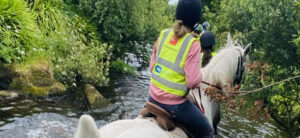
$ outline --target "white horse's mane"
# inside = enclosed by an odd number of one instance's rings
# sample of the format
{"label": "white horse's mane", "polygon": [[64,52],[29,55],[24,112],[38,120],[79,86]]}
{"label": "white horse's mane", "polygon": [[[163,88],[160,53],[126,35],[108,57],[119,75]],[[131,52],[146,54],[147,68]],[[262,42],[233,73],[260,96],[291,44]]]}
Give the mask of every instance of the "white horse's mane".
{"label": "white horse's mane", "polygon": [[230,36],[230,34],[228,34],[227,45],[223,48],[218,51],[216,55],[210,61],[201,71],[202,71],[203,76],[202,80],[204,80],[209,83],[222,87],[228,85],[229,83],[227,82],[232,82],[234,78],[231,77],[235,76],[235,74],[237,70],[238,62],[238,57],[243,55],[244,54],[244,50],[242,46],[236,42],[233,42]]}

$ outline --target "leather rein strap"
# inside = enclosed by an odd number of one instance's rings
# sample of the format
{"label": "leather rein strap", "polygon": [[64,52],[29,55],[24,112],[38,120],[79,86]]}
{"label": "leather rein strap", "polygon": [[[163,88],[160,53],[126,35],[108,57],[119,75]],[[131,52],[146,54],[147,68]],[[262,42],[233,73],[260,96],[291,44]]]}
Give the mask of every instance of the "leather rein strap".
{"label": "leather rein strap", "polygon": [[[192,95],[196,103],[196,105],[204,114],[205,112],[205,110],[201,100],[201,92],[200,87],[195,88],[198,89],[199,99],[200,97],[200,102],[199,104],[193,92],[192,91]],[[218,90],[222,90],[221,87],[217,86],[218,85],[213,85],[207,82],[203,81],[201,82],[203,83],[210,86],[217,88]]]}
{"label": "leather rein strap", "polygon": [[200,105],[198,102],[195,96],[194,97],[194,93],[192,91],[192,95],[196,103],[196,105],[198,108],[199,109],[204,113],[205,113],[205,110],[201,100],[201,92],[200,87],[197,87],[200,100]]}
{"label": "leather rein strap", "polygon": [[216,85],[211,84],[202,80],[202,84],[203,83],[210,86],[217,88],[218,90],[222,90],[222,88]]}

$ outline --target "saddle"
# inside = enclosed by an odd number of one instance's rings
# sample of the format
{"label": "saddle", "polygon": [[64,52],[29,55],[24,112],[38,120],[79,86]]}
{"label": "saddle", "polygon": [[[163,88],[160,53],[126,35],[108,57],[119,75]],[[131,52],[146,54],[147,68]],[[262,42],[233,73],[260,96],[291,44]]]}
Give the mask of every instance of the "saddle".
{"label": "saddle", "polygon": [[140,113],[143,117],[156,117],[158,124],[162,129],[169,131],[171,131],[175,129],[175,124],[172,119],[172,117],[167,111],[155,104],[150,102],[146,102],[145,108],[143,109],[142,110]]}

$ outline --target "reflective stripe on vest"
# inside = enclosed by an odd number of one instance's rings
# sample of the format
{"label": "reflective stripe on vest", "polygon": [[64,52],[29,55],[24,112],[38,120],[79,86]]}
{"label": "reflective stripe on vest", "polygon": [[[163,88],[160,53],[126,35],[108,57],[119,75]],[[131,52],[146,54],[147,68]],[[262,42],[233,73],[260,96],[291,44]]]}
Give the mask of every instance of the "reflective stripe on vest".
{"label": "reflective stripe on vest", "polygon": [[[183,38],[179,39],[176,43],[176,45],[171,45],[169,42],[174,34],[174,32],[170,29],[168,30],[162,31],[160,38],[157,52],[156,57],[156,62],[153,69],[151,77],[151,82],[159,88],[164,91],[172,94],[180,96],[184,96],[187,94],[187,90],[188,88],[186,82],[184,70],[184,63],[188,52],[192,44],[192,43],[195,39],[190,34],[186,34]],[[176,53],[177,55],[173,54]],[[164,51],[163,53],[161,52]]]}

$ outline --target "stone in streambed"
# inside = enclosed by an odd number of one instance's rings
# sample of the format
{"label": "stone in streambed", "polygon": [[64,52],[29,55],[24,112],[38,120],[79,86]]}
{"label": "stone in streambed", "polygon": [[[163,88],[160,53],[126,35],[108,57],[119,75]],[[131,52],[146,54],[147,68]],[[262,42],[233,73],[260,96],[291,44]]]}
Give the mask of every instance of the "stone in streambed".
{"label": "stone in streambed", "polygon": [[66,90],[66,89],[63,84],[62,84],[54,79],[53,73],[47,60],[38,60],[37,61],[33,61],[29,63],[21,64],[22,65],[16,64],[13,68],[14,76],[10,85],[8,89],[11,90],[15,90],[20,92],[26,95],[31,95],[36,97],[42,96],[46,96],[56,94],[61,94],[67,91]]}
{"label": "stone in streambed", "polygon": [[91,108],[98,108],[103,107],[109,104],[109,101],[98,92],[96,88],[89,84],[86,84],[85,87],[85,92],[86,98],[88,101]]}
{"label": "stone in streambed", "polygon": [[0,93],[0,101],[5,100],[14,100],[18,98],[19,96],[19,94],[18,93],[13,91],[1,90]]}

